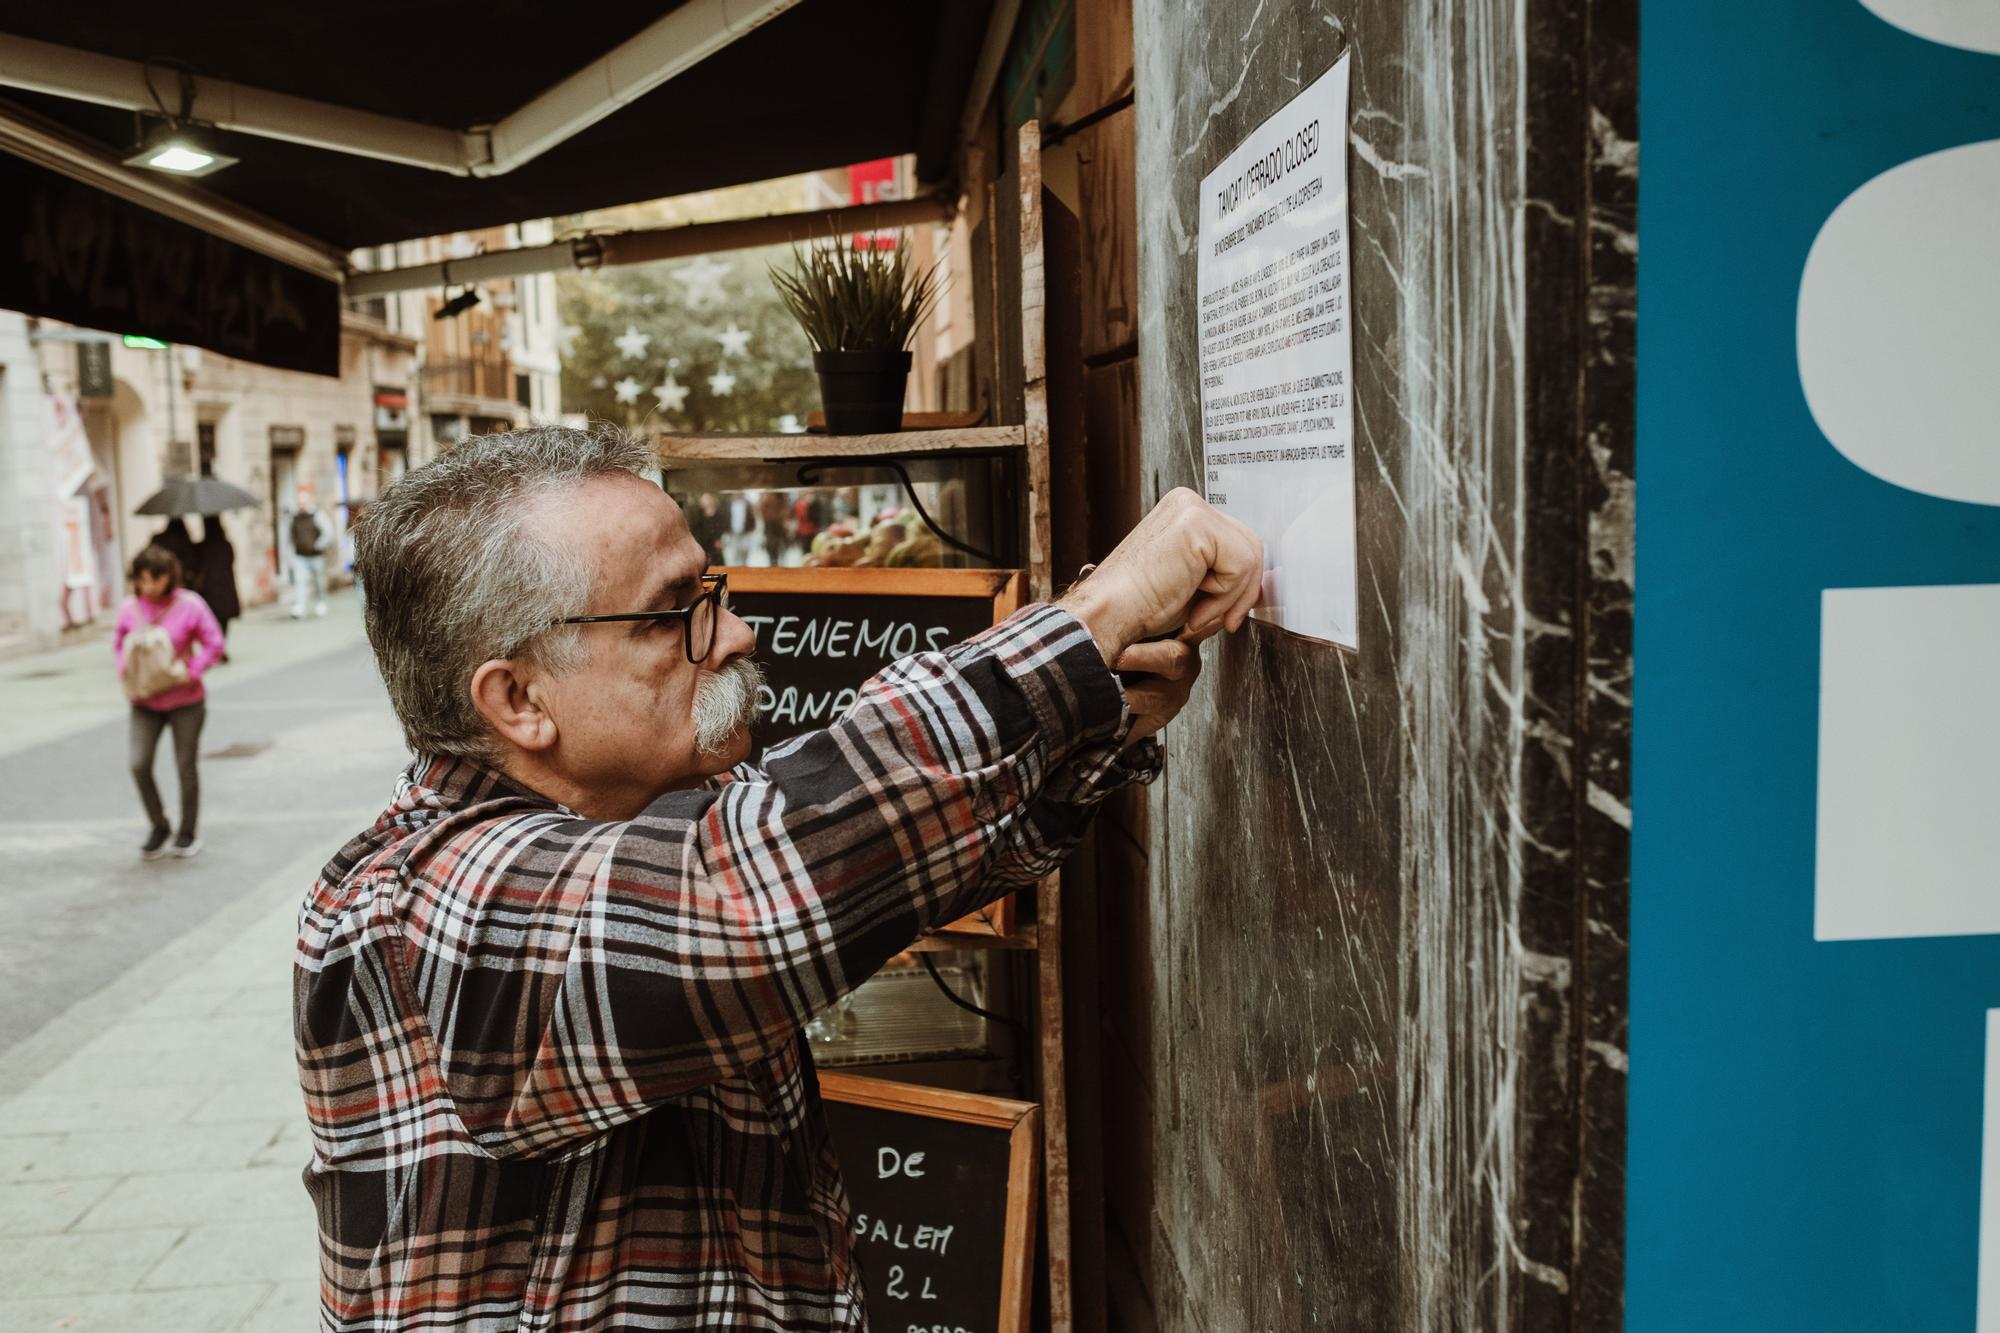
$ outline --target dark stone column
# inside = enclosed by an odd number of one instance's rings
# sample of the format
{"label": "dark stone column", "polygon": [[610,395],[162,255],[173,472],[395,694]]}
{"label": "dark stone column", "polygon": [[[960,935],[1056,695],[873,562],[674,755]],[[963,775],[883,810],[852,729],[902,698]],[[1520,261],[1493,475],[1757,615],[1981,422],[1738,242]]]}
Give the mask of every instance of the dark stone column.
{"label": "dark stone column", "polygon": [[1170,733],[1167,775],[1152,797],[1154,1307],[1163,1328],[1614,1329],[1620,1320],[1632,513],[1632,389],[1636,104],[1634,7],[1575,1],[1141,0],[1136,17],[1142,448],[1147,499],[1201,475],[1195,274],[1201,176],[1344,50],[1352,49],[1351,260],[1362,650],[1356,655],[1259,626],[1211,648],[1197,698]]}

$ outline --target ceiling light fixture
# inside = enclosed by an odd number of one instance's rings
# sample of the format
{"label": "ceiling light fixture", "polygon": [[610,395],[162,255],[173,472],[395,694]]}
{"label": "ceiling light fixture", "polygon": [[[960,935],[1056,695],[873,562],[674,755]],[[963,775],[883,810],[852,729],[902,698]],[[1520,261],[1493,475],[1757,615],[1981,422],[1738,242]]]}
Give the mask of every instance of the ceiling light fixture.
{"label": "ceiling light fixture", "polygon": [[240,160],[224,153],[187,127],[162,124],[147,135],[140,148],[124,160],[124,164],[187,177],[201,177],[235,164]]}
{"label": "ceiling light fixture", "polygon": [[[191,70],[175,61],[149,60],[143,68],[146,85],[164,122],[141,134],[138,148],[123,161],[128,165],[186,177],[202,177],[237,163],[238,159],[219,150],[196,130],[190,119],[197,86]],[[157,64],[171,69],[177,77],[179,96],[178,114],[171,110],[153,83],[153,67]]]}

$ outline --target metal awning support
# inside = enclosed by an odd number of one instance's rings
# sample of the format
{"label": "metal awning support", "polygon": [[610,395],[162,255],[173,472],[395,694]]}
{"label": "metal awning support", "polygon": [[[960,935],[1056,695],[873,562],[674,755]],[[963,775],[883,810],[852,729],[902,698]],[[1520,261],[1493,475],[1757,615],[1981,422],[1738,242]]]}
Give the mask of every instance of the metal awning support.
{"label": "metal awning support", "polygon": [[913,199],[619,233],[581,236],[553,243],[401,268],[350,274],[345,287],[350,298],[368,298],[398,291],[459,285],[539,273],[651,262],[744,248],[809,241],[835,235],[923,223],[948,222],[955,212],[952,200],[935,195]]}
{"label": "metal awning support", "polygon": [[347,271],[344,254],[232,202],[153,172],[131,168],[107,157],[94,144],[15,108],[0,107],[0,152],[11,154],[124,200],[336,283]]}
{"label": "metal awning support", "polygon": [[962,144],[973,142],[977,137],[979,126],[1000,71],[1019,16],[1022,0],[996,0],[960,118],[959,137]]}
{"label": "metal awning support", "polygon": [[[414,166],[466,175],[473,157],[484,155],[484,146],[461,132],[196,75],[189,79],[192,97],[185,115],[199,124]],[[182,115],[180,84],[174,68],[158,65],[147,64],[10,35],[0,35],[0,85],[158,115]]]}
{"label": "metal awning support", "polygon": [[495,176],[511,172],[688,70],[795,5],[801,0],[687,0],[681,5],[586,68],[554,85],[484,132],[483,160],[470,165],[474,175]]}
{"label": "metal awning support", "polygon": [[796,4],[800,0],[688,0],[632,38],[539,95],[494,125],[454,130],[197,75],[187,77],[188,102],[182,108],[182,81],[174,67],[128,60],[0,33],[0,85],[142,112],[178,116],[216,128],[461,175],[498,176],[513,171],[655,89]]}

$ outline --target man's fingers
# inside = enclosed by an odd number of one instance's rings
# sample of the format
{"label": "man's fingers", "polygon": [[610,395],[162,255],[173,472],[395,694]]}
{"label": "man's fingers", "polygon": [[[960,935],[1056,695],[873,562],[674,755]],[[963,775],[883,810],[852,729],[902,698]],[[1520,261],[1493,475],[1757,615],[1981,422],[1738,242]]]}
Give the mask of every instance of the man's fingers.
{"label": "man's fingers", "polygon": [[1253,574],[1240,580],[1221,595],[1228,602],[1221,612],[1222,623],[1232,632],[1240,628],[1251,609],[1256,603],[1261,593],[1261,569]]}
{"label": "man's fingers", "polygon": [[1194,678],[1190,675],[1177,681],[1155,676],[1144,677],[1126,688],[1127,706],[1134,720],[1130,739],[1136,740],[1156,734],[1178,715],[1187,702]]}
{"label": "man's fingers", "polygon": [[1240,549],[1236,556],[1240,563],[1235,570],[1240,576],[1236,586],[1236,594],[1227,617],[1230,630],[1239,629],[1261,594],[1265,561],[1263,543],[1247,525],[1223,516],[1232,528],[1236,543]]}
{"label": "man's fingers", "polygon": [[1178,681],[1198,674],[1200,667],[1198,652],[1192,644],[1176,639],[1135,643],[1127,648],[1114,665],[1117,671]]}
{"label": "man's fingers", "polygon": [[1254,548],[1256,562],[1226,571],[1213,572],[1203,580],[1201,590],[1191,604],[1185,621],[1191,639],[1200,640],[1224,628],[1237,629],[1259,596],[1262,581],[1261,548]]}
{"label": "man's fingers", "polygon": [[1262,543],[1252,530],[1238,520],[1211,509],[1208,515],[1213,524],[1211,570],[1201,583],[1201,590],[1213,595],[1212,612],[1215,624],[1202,623],[1203,632],[1211,632],[1217,628],[1238,629],[1254,604],[1260,588],[1264,564]]}
{"label": "man's fingers", "polygon": [[1099,594],[1094,609],[1087,597],[1081,612],[1107,652],[1163,630],[1180,627],[1179,638],[1192,644],[1224,629],[1238,629],[1257,599],[1264,572],[1263,545],[1245,524],[1219,511],[1191,491],[1179,488],[1166,494],[1091,576]]}
{"label": "man's fingers", "polygon": [[1233,630],[1240,629],[1250,612],[1261,600],[1263,589],[1261,561],[1256,576],[1246,580],[1240,596],[1232,607],[1229,618],[1229,628]]}
{"label": "man's fingers", "polygon": [[1197,643],[1206,639],[1222,629],[1232,600],[1217,593],[1200,593],[1190,604],[1185,619],[1185,628],[1180,636],[1183,641]]}

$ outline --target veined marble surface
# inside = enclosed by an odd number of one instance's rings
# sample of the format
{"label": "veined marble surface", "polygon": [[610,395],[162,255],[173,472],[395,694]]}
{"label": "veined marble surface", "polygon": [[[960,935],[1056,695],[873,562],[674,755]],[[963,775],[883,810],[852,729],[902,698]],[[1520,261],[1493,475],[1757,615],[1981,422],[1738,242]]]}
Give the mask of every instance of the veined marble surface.
{"label": "veined marble surface", "polygon": [[1356,655],[1259,625],[1211,649],[1197,698],[1169,734],[1167,776],[1152,796],[1155,1195],[1151,1299],[1163,1328],[1603,1329],[1619,1323],[1632,523],[1632,398],[1636,97],[1633,7],[1475,0],[1443,7],[1404,0],[1221,0],[1196,6],[1141,0],[1136,10],[1142,440],[1152,491],[1200,481],[1201,453],[1194,247],[1200,177],[1344,50],[1352,50],[1351,235],[1362,650]]}

